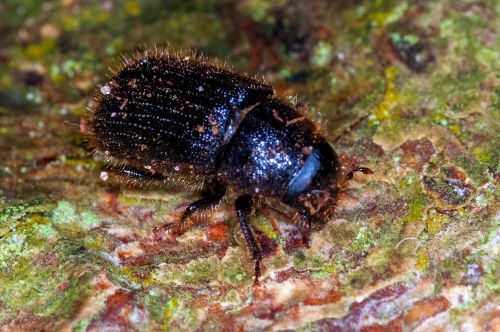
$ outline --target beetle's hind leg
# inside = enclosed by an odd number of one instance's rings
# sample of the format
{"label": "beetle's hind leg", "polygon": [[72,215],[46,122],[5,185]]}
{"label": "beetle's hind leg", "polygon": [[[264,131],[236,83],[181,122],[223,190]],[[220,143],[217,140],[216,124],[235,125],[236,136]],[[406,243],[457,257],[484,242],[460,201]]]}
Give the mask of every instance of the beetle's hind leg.
{"label": "beetle's hind leg", "polygon": [[262,259],[262,253],[256,241],[248,224],[247,217],[251,210],[252,205],[252,201],[251,197],[247,195],[244,195],[237,198],[235,202],[235,207],[241,228],[245,237],[247,244],[255,263],[255,267],[254,284],[258,284],[258,280],[260,276],[260,263]]}
{"label": "beetle's hind leg", "polygon": [[206,187],[206,188],[203,192],[203,197],[200,199],[189,204],[182,216],[180,220],[182,222],[184,221],[196,212],[206,210],[213,207],[219,203],[224,196],[226,192],[226,187],[218,183],[212,183]]}

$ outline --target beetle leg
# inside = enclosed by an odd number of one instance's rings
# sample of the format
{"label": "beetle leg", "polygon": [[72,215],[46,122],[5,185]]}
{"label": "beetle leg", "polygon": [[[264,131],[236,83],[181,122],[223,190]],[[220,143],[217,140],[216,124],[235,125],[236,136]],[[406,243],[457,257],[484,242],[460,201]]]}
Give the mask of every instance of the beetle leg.
{"label": "beetle leg", "polygon": [[183,214],[180,220],[181,222],[184,221],[191,216],[194,212],[202,211],[210,208],[218,204],[226,193],[226,187],[219,184],[215,184],[211,189],[206,196],[196,201],[191,203],[186,209]]}
{"label": "beetle leg", "polygon": [[304,222],[302,228],[302,238],[304,246],[308,249],[311,247],[311,243],[310,234],[311,228],[312,216],[306,212],[302,212],[302,218]]}
{"label": "beetle leg", "polygon": [[373,172],[370,168],[359,166],[347,173],[346,177],[348,180],[352,179],[355,172],[361,172],[364,174],[373,174]]}
{"label": "beetle leg", "polygon": [[208,209],[218,204],[225,194],[227,188],[219,184],[216,184],[212,186],[208,186],[206,191],[203,192],[203,197],[200,199],[189,204],[180,219],[180,223],[172,223],[161,225],[155,227],[154,232],[158,237],[163,237],[166,232],[170,232],[171,234],[178,235],[182,234],[185,230],[183,228],[184,224],[182,223],[194,213]]}
{"label": "beetle leg", "polygon": [[255,263],[255,270],[254,285],[258,285],[258,280],[260,276],[260,263],[262,259],[262,253],[256,241],[248,224],[247,220],[247,216],[251,210],[252,202],[251,197],[247,195],[244,195],[237,198],[235,202],[235,207],[241,228],[245,237],[247,244]]}
{"label": "beetle leg", "polygon": [[159,173],[153,173],[139,170],[134,168],[128,167],[106,167],[105,170],[126,178],[137,180],[150,181],[162,181],[167,179],[163,174]]}

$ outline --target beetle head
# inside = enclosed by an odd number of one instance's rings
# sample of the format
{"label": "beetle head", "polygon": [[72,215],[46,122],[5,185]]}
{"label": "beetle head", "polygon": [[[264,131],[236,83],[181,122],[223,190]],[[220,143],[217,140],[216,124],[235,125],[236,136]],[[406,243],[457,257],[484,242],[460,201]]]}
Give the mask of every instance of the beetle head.
{"label": "beetle head", "polygon": [[294,178],[289,183],[287,192],[282,199],[284,203],[296,209],[307,219],[315,221],[321,220],[321,216],[334,207],[338,190],[338,176],[340,172],[338,158],[332,147],[326,142],[320,142],[313,145],[310,153],[306,156],[302,167]]}

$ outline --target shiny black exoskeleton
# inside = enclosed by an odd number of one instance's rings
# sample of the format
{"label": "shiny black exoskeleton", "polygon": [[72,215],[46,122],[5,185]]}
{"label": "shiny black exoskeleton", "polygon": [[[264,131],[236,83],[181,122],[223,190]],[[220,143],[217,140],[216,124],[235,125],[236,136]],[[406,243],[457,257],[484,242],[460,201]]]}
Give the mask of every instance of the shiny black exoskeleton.
{"label": "shiny black exoskeleton", "polygon": [[312,220],[323,214],[335,205],[338,188],[339,165],[336,154],[323,136],[318,133],[318,126],[293,106],[277,98],[270,86],[202,59],[173,56],[159,50],[150,55],[146,54],[127,61],[109,82],[102,86],[90,122],[90,130],[94,138],[96,149],[121,170],[122,174],[149,179],[166,179],[203,189],[204,197],[188,206],[181,219],[185,220],[193,213],[216,205],[223,197],[228,189],[236,194],[235,206],[240,225],[256,264],[256,281],[259,275],[259,268],[262,255],[247,222],[252,203],[257,197],[273,197],[298,210],[308,229]]}

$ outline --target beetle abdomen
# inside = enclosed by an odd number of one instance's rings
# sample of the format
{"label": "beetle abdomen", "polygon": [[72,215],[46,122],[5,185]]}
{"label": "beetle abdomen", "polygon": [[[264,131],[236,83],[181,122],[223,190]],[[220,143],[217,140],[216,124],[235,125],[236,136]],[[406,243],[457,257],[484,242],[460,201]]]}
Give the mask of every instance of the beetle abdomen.
{"label": "beetle abdomen", "polygon": [[174,57],[158,52],[151,56],[146,56],[130,61],[106,84],[100,88],[101,95],[94,110],[90,127],[96,139],[97,149],[118,162],[140,168],[144,167],[162,173],[180,172],[178,173],[212,174],[217,166],[222,148],[230,139],[241,120],[245,110],[273,94],[272,88],[248,77],[231,72],[213,64],[195,59]]}

